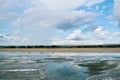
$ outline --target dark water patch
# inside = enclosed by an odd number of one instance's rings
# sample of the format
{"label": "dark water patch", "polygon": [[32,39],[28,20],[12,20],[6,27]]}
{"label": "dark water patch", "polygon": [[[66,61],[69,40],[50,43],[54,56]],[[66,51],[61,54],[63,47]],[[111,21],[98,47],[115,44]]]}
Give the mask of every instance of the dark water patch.
{"label": "dark water patch", "polygon": [[44,60],[56,62],[62,62],[69,61],[73,61],[73,59],[67,58],[58,57],[56,58],[52,57],[54,58],[45,58]]}
{"label": "dark water patch", "polygon": [[120,70],[118,68],[116,71],[112,71],[109,73],[99,75],[90,77],[87,79],[85,80],[120,80]]}
{"label": "dark water patch", "polygon": [[89,73],[91,75],[96,75],[104,73],[105,70],[115,69],[118,65],[116,62],[112,61],[96,61],[96,63],[87,63],[77,64],[80,66],[87,67],[88,69],[87,73]]}

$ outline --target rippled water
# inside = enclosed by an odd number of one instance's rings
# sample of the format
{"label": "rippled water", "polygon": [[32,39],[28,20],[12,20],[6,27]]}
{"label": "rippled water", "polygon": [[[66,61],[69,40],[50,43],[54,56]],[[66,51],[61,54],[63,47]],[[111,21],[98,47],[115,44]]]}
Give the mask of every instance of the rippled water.
{"label": "rippled water", "polygon": [[120,53],[38,53],[28,52],[24,53],[18,52],[0,52],[0,80],[120,80]]}

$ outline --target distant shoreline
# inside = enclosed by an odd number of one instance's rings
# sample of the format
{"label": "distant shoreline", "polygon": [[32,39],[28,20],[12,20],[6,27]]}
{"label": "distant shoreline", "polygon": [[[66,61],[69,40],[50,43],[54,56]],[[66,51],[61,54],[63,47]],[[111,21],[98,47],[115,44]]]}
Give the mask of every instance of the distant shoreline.
{"label": "distant shoreline", "polygon": [[120,48],[0,48],[0,52],[88,52],[97,53],[95,52],[101,53],[105,53],[103,52],[110,53],[120,53]]}

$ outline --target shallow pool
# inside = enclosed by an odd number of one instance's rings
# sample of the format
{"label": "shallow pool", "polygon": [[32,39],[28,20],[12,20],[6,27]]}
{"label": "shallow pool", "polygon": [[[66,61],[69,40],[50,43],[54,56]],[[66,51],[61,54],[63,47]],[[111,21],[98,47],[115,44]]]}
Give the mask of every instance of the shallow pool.
{"label": "shallow pool", "polygon": [[0,52],[0,80],[120,80],[120,53],[52,53],[28,52]]}

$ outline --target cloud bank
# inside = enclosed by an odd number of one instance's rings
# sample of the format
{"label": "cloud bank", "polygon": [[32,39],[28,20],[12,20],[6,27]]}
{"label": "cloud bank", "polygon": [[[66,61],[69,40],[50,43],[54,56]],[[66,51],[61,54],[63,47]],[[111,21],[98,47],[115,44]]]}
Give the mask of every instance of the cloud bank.
{"label": "cloud bank", "polygon": [[[120,10],[119,12],[120,4],[120,0],[110,0],[111,1],[105,0],[23,0],[10,0],[12,1],[6,0],[1,0],[0,3],[0,23],[1,27],[0,34],[0,39],[1,43],[0,44],[6,43],[7,44],[22,44],[20,43],[25,44],[23,43],[30,44],[67,44],[65,43],[72,44],[76,44],[81,43],[85,44],[96,43],[110,43],[115,42],[113,43],[118,43],[120,42],[119,33],[120,35],[118,28],[117,27],[109,23],[108,24],[108,20],[111,20],[113,24],[117,23],[117,26],[120,26]],[[20,34],[15,34],[19,29]],[[113,27],[117,28],[116,29],[112,31]],[[6,34],[10,34],[11,35],[6,35]]]}
{"label": "cloud bank", "polygon": [[120,7],[120,0],[114,0],[114,14],[117,20],[117,24],[120,28],[120,9],[119,11]]}
{"label": "cloud bank", "polygon": [[[80,45],[95,44],[113,44],[111,43],[118,44],[120,41],[120,32],[111,31],[107,30],[104,29],[103,26],[98,26],[95,30],[89,33],[83,33],[80,29],[76,30],[74,30],[71,34],[66,37],[66,39],[62,40],[58,41],[60,40],[53,41],[53,44],[58,45],[59,44],[63,44],[61,45],[65,44],[68,45],[68,44],[72,45],[76,44],[74,45]],[[113,39],[117,38],[116,39],[116,40]],[[112,41],[114,42],[111,42]]]}

